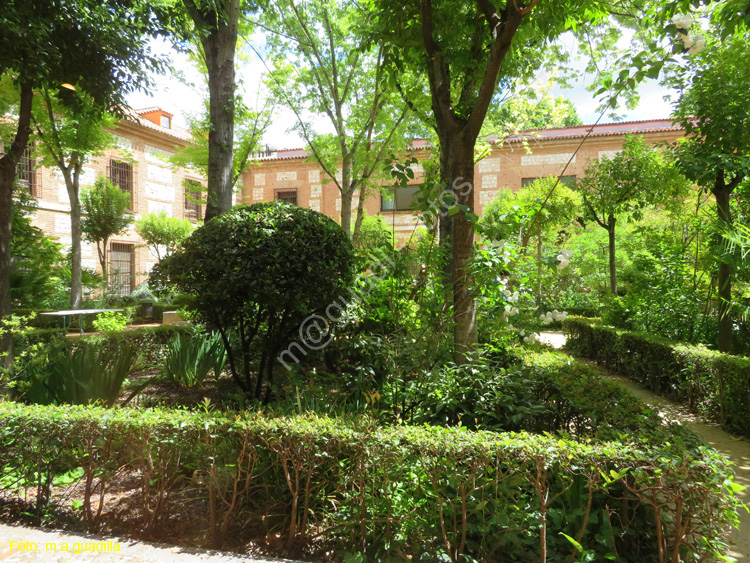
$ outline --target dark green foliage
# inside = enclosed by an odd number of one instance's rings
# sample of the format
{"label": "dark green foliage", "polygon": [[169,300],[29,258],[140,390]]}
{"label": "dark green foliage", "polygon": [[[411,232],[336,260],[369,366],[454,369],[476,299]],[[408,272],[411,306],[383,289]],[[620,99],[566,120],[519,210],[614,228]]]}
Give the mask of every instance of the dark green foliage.
{"label": "dark green foliage", "polygon": [[[347,236],[335,222],[318,212],[281,202],[271,202],[237,207],[199,227],[183,244],[182,249],[156,265],[152,278],[192,296],[189,307],[211,326],[218,329],[227,348],[229,367],[236,382],[248,397],[262,398],[264,379],[267,383],[265,401],[270,399],[273,370],[278,354],[295,339],[302,321],[309,316],[322,313],[334,302],[338,305],[353,277],[353,248]],[[251,345],[260,349],[260,359],[253,358]]]}
{"label": "dark green foliage", "polygon": [[750,436],[750,420],[747,415],[750,410],[750,359],[728,355],[698,346],[679,344],[650,334],[631,332],[601,325],[591,320],[576,318],[563,322],[568,338],[568,346],[576,355],[591,359],[642,384],[656,393],[664,394],[687,403],[690,408],[719,422],[728,429]]}
{"label": "dark green foliage", "polygon": [[46,298],[48,294],[53,292],[56,285],[60,283],[61,270],[60,265],[64,258],[61,252],[62,246],[46,236],[41,229],[31,223],[31,213],[34,209],[33,203],[22,200],[14,201],[12,217],[12,235],[10,252],[12,260],[10,276],[11,299],[17,306],[26,307],[33,306]]}
{"label": "dark green foliage", "polygon": [[100,263],[106,280],[108,243],[110,238],[119,234],[126,229],[133,221],[133,215],[128,211],[131,206],[131,195],[123,191],[109,180],[101,176],[96,179],[94,186],[81,192],[81,205],[83,213],[81,220],[81,227],[84,238],[97,245]]}
{"label": "dark green foliage", "polygon": [[108,407],[113,406],[119,396],[125,378],[134,369],[138,353],[134,346],[107,347],[88,342],[83,342],[73,347],[58,348],[52,350],[32,368],[28,387],[24,386],[17,387],[22,399],[32,403],[49,404],[86,404],[99,402]]}
{"label": "dark green foliage", "polygon": [[196,334],[185,334],[177,333],[167,347],[165,353],[163,371],[168,378],[185,387],[200,387],[212,370],[215,379],[222,374],[226,360],[226,351],[220,336],[217,332],[208,335]]}
{"label": "dark green foliage", "polygon": [[531,351],[521,347],[513,347],[503,352],[501,361],[487,360],[463,366],[442,367],[415,387],[411,398],[414,405],[409,422],[415,424],[425,423],[449,426],[464,426],[470,429],[498,431],[520,431],[558,434],[563,436],[592,437],[602,440],[632,441],[655,444],[676,439],[695,445],[700,444],[695,436],[677,426],[665,427],[659,417],[632,395],[615,384],[605,380],[593,369],[561,353]]}
{"label": "dark green foliage", "polygon": [[[561,533],[577,538],[593,562],[616,557],[623,562],[650,562],[662,548],[670,560],[711,559],[723,549],[721,534],[736,519],[734,498],[725,460],[707,447],[684,447],[678,439],[655,446],[614,443],[586,444],[555,437],[423,427],[377,428],[361,420],[352,423],[316,416],[271,419],[256,415],[240,416],[168,410],[105,410],[88,407],[32,407],[0,402],[0,464],[6,481],[16,481],[5,489],[21,496],[39,485],[34,475],[54,477],[80,467],[81,483],[96,475],[103,485],[122,486],[141,502],[132,508],[143,530],[158,534],[159,526],[184,512],[165,500],[186,489],[199,507],[200,521],[184,522],[220,541],[229,534],[257,530],[260,536],[275,534],[288,549],[302,555],[362,553],[365,561],[408,559],[427,561],[540,561],[540,509],[545,511],[547,562],[568,562],[575,550]],[[84,504],[96,506],[96,492],[86,487]],[[684,534],[676,534],[675,522],[684,522]],[[118,479],[119,475],[140,475],[141,479]],[[654,494],[665,501],[651,504]]]}

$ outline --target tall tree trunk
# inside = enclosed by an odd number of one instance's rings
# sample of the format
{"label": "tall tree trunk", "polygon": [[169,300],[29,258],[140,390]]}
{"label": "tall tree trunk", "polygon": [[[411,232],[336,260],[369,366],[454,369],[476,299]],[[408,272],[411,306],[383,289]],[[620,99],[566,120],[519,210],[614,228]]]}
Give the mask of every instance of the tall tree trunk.
{"label": "tall tree trunk", "polygon": [[352,235],[352,242],[355,247],[358,246],[362,224],[364,216],[364,202],[366,195],[366,191],[367,181],[361,180],[359,188],[359,199],[357,207],[357,213],[354,228]]}
{"label": "tall tree trunk", "polygon": [[71,228],[71,283],[70,306],[73,310],[81,308],[82,294],[81,237],[81,209],[79,197],[79,190],[78,179],[80,175],[80,166],[71,174],[70,169],[64,173],[65,181],[71,208],[70,214]]}
{"label": "tall tree trunk", "polygon": [[539,229],[539,233],[537,239],[537,290],[538,304],[541,305],[542,301],[542,258],[543,242],[541,226],[540,224]]}
{"label": "tall tree trunk", "polygon": [[608,218],[607,227],[609,242],[609,262],[610,284],[611,293],[614,297],[618,295],[616,268],[616,259],[615,254],[616,248],[615,243],[616,219],[613,214],[610,214]]}
{"label": "tall tree trunk", "polygon": [[[454,327],[454,351],[455,361],[459,364],[466,364],[470,354],[475,348],[478,341],[476,306],[475,296],[473,292],[474,281],[471,272],[471,264],[474,248],[474,225],[466,219],[466,214],[462,211],[452,216],[452,262]],[[445,145],[448,151],[446,182],[456,195],[458,204],[467,206],[472,214],[474,209],[474,139],[465,135],[450,135],[448,139],[441,139],[441,146]]]}
{"label": "tall tree trunk", "polygon": [[342,185],[341,198],[341,212],[340,216],[342,229],[350,238],[352,234],[351,227],[351,210],[353,195],[351,187]]}
{"label": "tall tree trunk", "polygon": [[[19,109],[16,135],[10,149],[0,160],[0,320],[4,320],[12,314],[12,306],[10,290],[10,260],[12,206],[13,187],[16,177],[16,165],[20,160],[27,146],[31,129],[31,109],[33,94],[31,82],[25,82],[21,84]],[[8,368],[12,365],[13,349],[13,341],[11,333],[0,335],[0,367]]]}
{"label": "tall tree trunk", "polygon": [[[452,216],[448,214],[443,204],[443,190],[449,186],[441,186],[438,194],[437,207],[436,211],[439,245],[442,251],[444,284],[447,289],[453,286],[453,258],[451,242],[452,232]],[[441,180],[448,167],[448,163],[447,152],[441,143],[440,150],[440,162]]]}
{"label": "tall tree trunk", "polygon": [[230,209],[232,204],[233,141],[235,108],[235,73],[234,62],[238,30],[239,8],[239,0],[223,0],[218,10],[206,9],[201,1],[183,0],[200,36],[205,56],[208,75],[210,128],[208,140],[209,150],[207,188],[207,201],[205,217],[207,221]]}
{"label": "tall tree trunk", "polygon": [[[718,337],[717,346],[719,351],[727,353],[734,353],[733,336],[733,324],[731,313],[732,266],[724,261],[720,261],[718,269],[718,289],[717,294],[719,299],[718,316]],[[724,223],[727,229],[732,228],[732,219],[730,207],[730,197],[732,189],[722,181],[718,182],[713,191],[717,204],[717,211],[720,223]]]}

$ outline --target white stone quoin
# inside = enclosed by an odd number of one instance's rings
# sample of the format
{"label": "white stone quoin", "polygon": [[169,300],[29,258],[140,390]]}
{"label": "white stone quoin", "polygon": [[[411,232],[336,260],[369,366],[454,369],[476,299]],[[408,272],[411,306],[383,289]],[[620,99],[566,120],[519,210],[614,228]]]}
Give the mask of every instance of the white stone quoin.
{"label": "white stone quoin", "polygon": [[148,212],[157,214],[163,211],[168,217],[173,217],[173,207],[171,204],[150,200],[148,202]]}
{"label": "white stone quoin", "polygon": [[500,172],[501,166],[501,158],[485,158],[479,162],[478,167],[478,171],[483,174],[486,173]]}
{"label": "white stone quoin", "polygon": [[263,200],[264,192],[263,188],[254,188],[253,191],[253,200],[255,201],[259,201]]}
{"label": "white stone quoin", "polygon": [[71,234],[71,220],[69,215],[63,214],[55,214],[55,233],[64,234]]}
{"label": "white stone quoin", "polygon": [[604,157],[611,159],[612,158],[621,152],[620,150],[604,150],[602,151],[598,151],[598,158],[601,159]]}
{"label": "white stone quoin", "polygon": [[498,183],[498,179],[496,175],[492,174],[485,174],[481,176],[481,189],[490,189],[497,188]]}
{"label": "white stone quoin", "polygon": [[312,184],[316,184],[320,182],[320,171],[318,170],[312,170],[308,171],[308,182]]}
{"label": "white stone quoin", "polygon": [[152,181],[146,181],[146,194],[148,198],[171,202],[175,202],[175,190],[174,186],[171,186],[159,184]]}
{"label": "white stone quoin", "polygon": [[277,172],[277,181],[297,181],[297,171],[284,171],[282,172]]}
{"label": "white stone quoin", "polygon": [[161,166],[154,164],[148,164],[148,180],[171,185],[173,182],[173,177],[172,172],[168,167]]}
{"label": "white stone quoin", "polygon": [[498,190],[489,190],[485,191],[480,191],[480,203],[485,205],[492,201],[492,200],[498,192]]}
{"label": "white stone quoin", "polygon": [[145,151],[146,161],[154,163],[164,162],[175,153],[173,153],[160,148],[148,145],[145,145]]}
{"label": "white stone quoin", "polygon": [[576,156],[572,153],[555,153],[551,154],[534,154],[521,156],[521,166],[553,165],[562,164],[567,164],[570,160],[571,164],[576,163]]}
{"label": "white stone quoin", "polygon": [[254,176],[254,185],[257,186],[264,186],[265,184],[265,173],[254,173],[253,178]]}

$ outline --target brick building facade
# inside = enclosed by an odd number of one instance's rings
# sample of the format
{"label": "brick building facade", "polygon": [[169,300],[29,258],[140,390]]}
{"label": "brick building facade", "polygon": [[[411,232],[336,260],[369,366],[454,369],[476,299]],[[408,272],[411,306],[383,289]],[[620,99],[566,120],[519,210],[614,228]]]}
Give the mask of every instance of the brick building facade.
{"label": "brick building facade", "polygon": [[[202,211],[192,197],[186,197],[185,180],[196,187],[205,186],[205,180],[198,172],[173,168],[165,159],[190,142],[189,132],[172,127],[172,115],[158,108],[150,108],[133,113],[130,119],[122,120],[112,132],[117,146],[107,150],[103,156],[93,158],[83,166],[80,182],[81,188],[92,185],[98,176],[107,177],[131,196],[131,208],[137,220],[145,213],[164,211],[168,216],[198,220]],[[38,207],[33,219],[34,224],[66,246],[71,244],[70,205],[64,180],[58,169],[42,167],[28,173],[32,166],[24,163],[21,167],[25,172],[22,187],[29,190],[36,200]],[[112,274],[110,284],[117,293],[128,294],[138,284],[147,278],[147,273],[157,261],[131,226],[127,231],[109,242],[109,269]],[[87,269],[101,271],[95,244],[82,241],[82,266]]]}
{"label": "brick building facade", "polygon": [[[522,186],[536,178],[564,173],[570,180],[582,176],[589,160],[616,153],[622,146],[624,136],[630,134],[641,135],[650,143],[672,142],[683,135],[683,129],[674,126],[670,120],[650,120],[598,125],[586,136],[591,126],[568,127],[536,131],[508,139],[502,143],[493,143],[491,153],[475,166],[475,211],[481,216],[484,208],[501,189],[519,190]],[[320,211],[339,221],[341,200],[337,187],[301,149],[281,150],[262,158],[244,173],[243,200],[249,203],[278,199],[289,199],[300,205]],[[408,187],[397,190],[394,198],[375,193],[365,201],[364,208],[369,215],[381,214],[394,231],[398,240],[406,240],[419,224],[410,209],[411,200],[423,178],[422,166],[418,164],[412,167],[416,175]],[[429,157],[430,149],[423,141],[416,141],[410,154],[421,161]],[[354,221],[358,200],[355,196],[352,206]]]}
{"label": "brick building facade", "polygon": [[[145,213],[164,211],[168,216],[198,220],[203,210],[195,204],[190,188],[205,187],[205,180],[197,172],[171,167],[166,158],[190,142],[190,134],[173,126],[172,115],[158,107],[137,111],[112,131],[118,146],[84,166],[81,187],[91,185],[98,175],[103,175],[131,194],[133,211],[137,219]],[[484,206],[502,189],[517,190],[535,178],[560,174],[570,160],[564,175],[571,177],[581,176],[589,160],[613,154],[621,148],[625,134],[637,134],[654,144],[679,138],[684,132],[667,120],[652,120],[599,125],[582,141],[591,127],[585,126],[542,130],[493,144],[490,154],[475,167],[475,210],[481,216]],[[302,149],[277,150],[260,158],[243,173],[234,201],[248,203],[281,199],[322,212],[336,220],[340,219],[341,199],[336,186]],[[33,169],[32,160],[19,166],[20,183],[36,198],[39,205],[33,223],[64,244],[70,245],[70,207],[64,182],[59,172],[50,168]],[[118,292],[126,294],[147,277],[147,273],[157,261],[132,228],[110,242],[111,283]],[[418,164],[412,167],[416,175],[409,186],[388,194],[375,193],[365,201],[364,208],[369,215],[381,214],[394,231],[398,240],[406,240],[420,224],[409,209],[412,198],[423,178],[422,166]],[[100,270],[95,246],[84,241],[82,251],[83,267]],[[410,154],[421,162],[429,156],[430,148],[422,141],[415,141]],[[355,214],[358,202],[356,195],[352,207]]]}

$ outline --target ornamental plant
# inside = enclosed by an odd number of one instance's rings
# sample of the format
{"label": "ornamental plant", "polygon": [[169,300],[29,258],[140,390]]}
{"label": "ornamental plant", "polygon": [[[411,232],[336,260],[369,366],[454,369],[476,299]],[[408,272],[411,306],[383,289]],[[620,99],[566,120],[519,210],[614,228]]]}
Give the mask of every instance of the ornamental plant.
{"label": "ornamental plant", "polygon": [[303,321],[325,312],[329,305],[341,306],[340,298],[353,279],[353,247],[348,237],[333,220],[315,211],[276,201],[236,207],[195,230],[178,251],[163,260],[154,268],[152,279],[163,286],[168,286],[193,296],[187,308],[220,333],[226,350],[229,369],[236,383],[249,398],[270,400],[274,364],[279,353],[298,338],[304,339],[297,346],[305,353]]}

